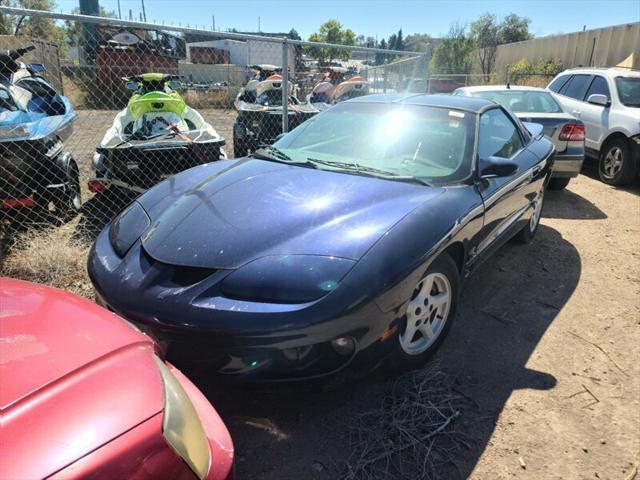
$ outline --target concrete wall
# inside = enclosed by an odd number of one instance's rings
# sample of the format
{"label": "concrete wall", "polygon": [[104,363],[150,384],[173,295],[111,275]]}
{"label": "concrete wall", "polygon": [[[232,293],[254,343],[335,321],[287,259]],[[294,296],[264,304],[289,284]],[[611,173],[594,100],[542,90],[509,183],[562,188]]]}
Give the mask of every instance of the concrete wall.
{"label": "concrete wall", "polygon": [[628,60],[626,65],[640,70],[640,22],[633,23],[560,35],[537,38],[537,39],[499,46],[494,71],[498,73],[505,71],[506,66],[522,59],[526,59],[533,62],[548,58],[560,60],[565,68],[584,66],[613,66]]}

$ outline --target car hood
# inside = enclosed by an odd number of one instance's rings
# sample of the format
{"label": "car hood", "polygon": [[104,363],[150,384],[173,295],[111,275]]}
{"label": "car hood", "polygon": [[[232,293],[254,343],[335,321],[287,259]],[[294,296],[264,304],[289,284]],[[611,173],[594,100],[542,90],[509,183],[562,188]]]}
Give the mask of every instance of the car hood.
{"label": "car hood", "polygon": [[10,469],[3,472],[8,478],[44,478],[101,446],[161,411],[163,407],[162,383],[153,357],[154,345],[149,338],[134,330],[115,315],[86,300],[46,287],[9,279],[0,279],[0,374],[3,383],[0,389],[0,407],[3,417],[3,427],[0,432],[0,463]]}
{"label": "car hood", "polygon": [[444,190],[416,184],[337,172],[307,168],[254,159],[239,161],[225,169],[200,170],[193,180],[193,187],[174,195],[170,203],[165,201],[161,209],[151,207],[144,197],[140,200],[151,216],[152,224],[141,240],[145,251],[158,261],[176,265],[219,269],[235,268],[261,256],[284,254],[329,255],[357,260],[393,225],[424,201],[440,194]]}

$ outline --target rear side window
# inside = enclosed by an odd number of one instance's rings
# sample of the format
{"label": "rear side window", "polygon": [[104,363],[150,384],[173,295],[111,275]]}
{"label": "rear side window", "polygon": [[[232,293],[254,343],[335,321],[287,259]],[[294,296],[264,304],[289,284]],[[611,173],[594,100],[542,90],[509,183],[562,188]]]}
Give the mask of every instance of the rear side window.
{"label": "rear side window", "polygon": [[550,91],[552,91],[557,93],[566,83],[571,77],[571,75],[566,75],[555,78],[548,87]]}
{"label": "rear side window", "polygon": [[478,146],[478,154],[481,159],[485,159],[491,156],[506,158],[510,158],[519,150],[523,147],[522,139],[516,126],[506,114],[500,108],[495,108],[483,113],[480,119],[480,124]]}
{"label": "rear side window", "polygon": [[605,95],[609,100],[611,97],[608,85],[606,79],[600,76],[595,76],[584,99],[588,99],[589,96],[593,94],[600,94]]}
{"label": "rear side window", "polygon": [[561,88],[559,93],[566,96],[579,100],[583,100],[590,82],[591,76],[584,74],[579,74],[572,77],[570,81]]}

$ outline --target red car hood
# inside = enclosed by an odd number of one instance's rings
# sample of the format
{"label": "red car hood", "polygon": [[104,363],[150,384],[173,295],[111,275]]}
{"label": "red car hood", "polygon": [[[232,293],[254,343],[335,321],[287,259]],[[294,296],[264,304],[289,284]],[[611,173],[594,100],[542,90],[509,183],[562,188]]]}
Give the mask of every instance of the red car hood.
{"label": "red car hood", "polygon": [[116,316],[92,303],[61,291],[16,280],[0,279],[0,414],[3,426],[0,432],[0,464],[4,466],[2,475],[8,478],[41,478],[52,474],[161,411],[163,407],[163,389],[160,375],[153,359],[154,345],[149,338],[134,330]]}

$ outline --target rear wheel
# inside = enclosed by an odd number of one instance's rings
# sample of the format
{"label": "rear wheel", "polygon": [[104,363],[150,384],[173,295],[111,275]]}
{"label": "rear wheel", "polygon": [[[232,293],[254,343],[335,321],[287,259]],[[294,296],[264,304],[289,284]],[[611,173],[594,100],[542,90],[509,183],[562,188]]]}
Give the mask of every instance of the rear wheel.
{"label": "rear wheel", "polygon": [[614,139],[607,142],[600,153],[599,164],[599,175],[601,180],[606,184],[618,186],[630,183],[636,177],[636,167],[632,158],[631,151],[627,141],[623,139]]}
{"label": "rear wheel", "polygon": [[548,188],[551,190],[562,190],[566,188],[570,182],[570,178],[551,178],[549,182]]}
{"label": "rear wheel", "polygon": [[436,351],[448,332],[455,313],[458,297],[460,280],[457,266],[449,255],[445,254],[435,260],[424,275],[416,285],[408,302],[396,342],[394,354],[391,358],[391,366],[399,370],[404,370],[418,367],[423,363]]}
{"label": "rear wheel", "polygon": [[533,211],[529,221],[521,231],[517,234],[515,238],[522,243],[530,243],[537,231],[539,224],[543,207],[545,189],[543,188],[538,194],[533,206]]}

